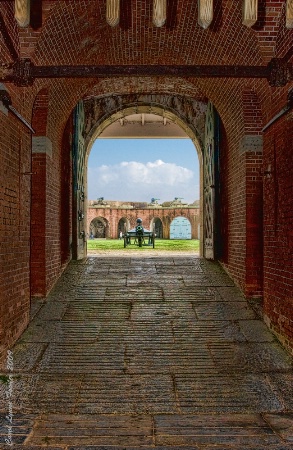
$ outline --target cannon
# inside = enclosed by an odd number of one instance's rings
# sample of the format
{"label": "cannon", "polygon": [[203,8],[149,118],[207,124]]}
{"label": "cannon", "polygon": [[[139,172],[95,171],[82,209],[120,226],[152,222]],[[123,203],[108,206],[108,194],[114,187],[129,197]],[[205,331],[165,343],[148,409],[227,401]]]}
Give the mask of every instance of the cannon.
{"label": "cannon", "polygon": [[155,233],[156,232],[145,229],[142,225],[142,219],[138,218],[136,222],[137,222],[136,227],[124,233],[124,248],[125,248],[129,245],[137,245],[140,247],[144,246],[142,245],[155,247]]}

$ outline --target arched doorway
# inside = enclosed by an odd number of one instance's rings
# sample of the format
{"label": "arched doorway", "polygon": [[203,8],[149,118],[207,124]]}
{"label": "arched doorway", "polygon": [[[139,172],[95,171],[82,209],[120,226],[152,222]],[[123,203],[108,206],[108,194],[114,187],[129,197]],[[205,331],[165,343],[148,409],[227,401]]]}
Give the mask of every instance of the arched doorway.
{"label": "arched doorway", "polygon": [[171,223],[170,228],[170,239],[191,239],[192,237],[191,223],[190,222],[187,218],[181,216],[174,218]]}
{"label": "arched doorway", "polygon": [[163,238],[163,224],[161,219],[159,218],[154,218],[151,222],[151,231],[154,227],[154,233],[155,231],[156,238]]}
{"label": "arched doorway", "polygon": [[109,235],[109,226],[108,222],[105,218],[99,217],[94,219],[93,219],[90,224],[89,231],[89,237],[92,238],[98,238],[96,239],[107,238]]}
{"label": "arched doorway", "polygon": [[[137,114],[148,114],[151,110],[151,113],[173,122],[183,133],[186,139],[190,138],[193,144],[198,157],[199,164],[200,192],[200,197],[199,204],[202,212],[202,194],[203,190],[202,186],[203,178],[203,160],[202,156],[203,150],[203,130],[199,133],[196,127],[188,117],[184,117],[183,110],[186,107],[186,114],[190,115],[192,111],[191,105],[189,105],[188,114],[187,113],[187,107],[182,99],[174,101],[175,110],[173,112],[167,105],[153,104],[141,104],[137,103],[135,106],[127,104],[117,111],[117,103],[109,102],[109,107],[107,107],[107,101],[104,99],[100,107],[105,108],[105,114],[100,117],[98,116],[100,109],[94,110],[87,106],[86,108],[88,116],[86,128],[85,150],[86,154],[86,170],[88,163],[88,158],[94,143],[98,138],[103,136],[104,131],[109,127],[116,122],[122,123],[124,119],[131,115],[135,112]],[[158,222],[157,224],[159,236],[163,235],[163,224]],[[200,219],[200,235],[202,244],[203,228],[202,213]],[[91,121],[92,117],[96,117],[95,125]],[[206,105],[203,104],[201,111],[206,110]],[[120,226],[116,221],[117,234]],[[92,106],[94,108],[98,101],[97,99]],[[206,115],[203,113],[202,121]],[[113,107],[113,111],[111,114],[111,107]],[[178,113],[175,112],[178,107]],[[89,126],[91,122],[93,127]],[[86,181],[86,190],[87,188],[87,179]],[[168,101],[171,99],[168,96]],[[86,176],[87,178],[87,169]]]}
{"label": "arched doorway", "polygon": [[118,225],[117,235],[119,236],[120,232],[124,233],[125,231],[129,230],[130,226],[129,225],[129,220],[126,218],[124,217],[119,220]]}
{"label": "arched doorway", "polygon": [[[89,155],[94,142],[114,121],[118,122],[134,112],[146,115],[151,109],[152,113],[168,119],[181,128],[192,141],[198,154],[200,174],[200,254],[209,259],[216,259],[215,244],[216,240],[220,242],[220,234],[217,229],[218,225],[215,219],[216,204],[219,190],[219,181],[214,175],[217,169],[215,160],[218,156],[219,146],[218,126],[198,127],[199,117],[196,116],[196,108],[192,101],[176,96],[167,98],[166,105],[164,96],[157,96],[162,103],[150,102],[149,96],[141,96],[133,105],[133,100],[127,104],[128,98],[119,97],[115,102],[112,97],[108,99],[103,98],[99,104],[99,98],[93,102],[92,109],[86,108],[84,135],[84,158],[77,169],[77,173],[83,173],[85,199],[87,195],[87,168]],[[215,124],[216,118],[219,124],[219,117],[213,106],[210,103],[208,124]],[[202,103],[203,107],[201,119],[201,123],[205,123],[207,114],[207,103]],[[86,222],[86,207],[83,211],[79,211]],[[208,148],[209,158],[205,157]],[[214,194],[209,196],[209,189]],[[206,190],[208,195],[203,195]],[[92,117],[96,117],[93,123]]]}

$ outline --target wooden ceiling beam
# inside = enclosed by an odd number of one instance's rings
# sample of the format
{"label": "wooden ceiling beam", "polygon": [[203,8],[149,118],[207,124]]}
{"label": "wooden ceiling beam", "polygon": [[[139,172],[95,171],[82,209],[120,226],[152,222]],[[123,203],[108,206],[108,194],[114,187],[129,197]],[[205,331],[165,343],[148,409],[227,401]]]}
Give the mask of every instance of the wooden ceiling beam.
{"label": "wooden ceiling beam", "polygon": [[292,70],[292,64],[288,63],[286,60],[275,58],[267,66],[217,65],[120,65],[116,66],[112,65],[48,66],[36,66],[28,59],[18,59],[13,65],[0,66],[0,82],[12,82],[19,86],[27,86],[32,85],[35,79],[42,78],[50,79],[63,78],[101,78],[133,76],[177,77],[190,78],[254,78],[267,79],[272,86],[283,86],[293,79]]}

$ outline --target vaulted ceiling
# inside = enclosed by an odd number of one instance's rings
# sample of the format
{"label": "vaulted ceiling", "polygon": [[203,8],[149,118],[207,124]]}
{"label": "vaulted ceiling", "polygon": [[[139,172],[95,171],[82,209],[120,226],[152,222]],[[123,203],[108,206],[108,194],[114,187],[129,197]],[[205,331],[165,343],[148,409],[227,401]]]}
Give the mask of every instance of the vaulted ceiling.
{"label": "vaulted ceiling", "polygon": [[[281,42],[285,36],[285,1],[259,1],[258,21],[252,29],[242,25],[242,2],[230,0],[214,0],[214,19],[208,29],[204,29],[198,25],[198,2],[193,0],[167,0],[167,20],[163,27],[155,27],[152,20],[153,0],[121,0],[120,24],[115,27],[109,26],[106,21],[106,0],[77,0],[49,1],[43,0],[42,5],[42,17],[37,18],[33,15],[31,20],[36,29],[18,29],[18,43],[22,57],[30,56],[35,63],[50,64],[86,64],[248,64],[262,64],[267,62],[278,53],[279,57],[283,56],[280,52]],[[13,1],[4,2],[11,8],[13,8]],[[36,7],[36,1],[31,3]]]}
{"label": "vaulted ceiling", "polygon": [[[2,64],[0,68],[0,82],[12,81],[16,84],[26,86],[40,80],[40,86],[60,76],[66,79],[66,92],[75,98],[86,98],[108,94],[141,92],[146,93],[171,93],[188,96],[202,100],[208,98],[215,102],[220,95],[217,108],[225,111],[225,99],[229,93],[229,103],[237,102],[242,87],[254,88],[256,83],[261,98],[273,75],[272,84],[277,86],[292,79],[292,63],[292,49],[293,31],[286,26],[286,0],[258,0],[258,20],[251,28],[243,25],[242,10],[243,0],[213,0],[213,20],[206,30],[198,24],[198,0],[167,0],[166,21],[162,27],[156,27],[153,22],[154,0],[120,0],[120,20],[118,25],[111,27],[106,20],[106,0],[31,0],[31,10],[30,25],[23,28],[19,27],[14,17],[14,0],[5,0],[0,2],[0,55]],[[54,82],[56,97],[60,96],[58,84],[65,90],[65,84]],[[277,67],[267,66],[273,58],[277,58]],[[27,66],[22,64],[28,58]],[[78,71],[71,66],[79,66]],[[209,0],[200,0],[209,4]],[[226,81],[229,77],[229,87]]]}

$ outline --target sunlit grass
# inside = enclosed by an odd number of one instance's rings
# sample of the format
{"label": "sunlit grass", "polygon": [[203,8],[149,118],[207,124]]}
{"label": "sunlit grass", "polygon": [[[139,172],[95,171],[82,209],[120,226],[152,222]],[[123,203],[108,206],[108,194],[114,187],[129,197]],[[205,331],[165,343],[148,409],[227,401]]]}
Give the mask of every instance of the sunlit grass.
{"label": "sunlit grass", "polygon": [[[199,252],[199,240],[175,240],[155,239],[155,250],[172,251],[182,251]],[[93,240],[87,240],[87,246],[88,250],[122,250],[126,251],[129,249],[136,250],[136,249],[141,251],[145,249],[152,249],[152,246],[144,246],[140,248],[136,245],[129,245],[124,250],[124,241],[117,239],[97,239]]]}

